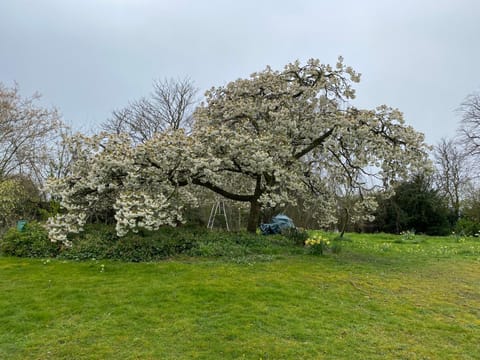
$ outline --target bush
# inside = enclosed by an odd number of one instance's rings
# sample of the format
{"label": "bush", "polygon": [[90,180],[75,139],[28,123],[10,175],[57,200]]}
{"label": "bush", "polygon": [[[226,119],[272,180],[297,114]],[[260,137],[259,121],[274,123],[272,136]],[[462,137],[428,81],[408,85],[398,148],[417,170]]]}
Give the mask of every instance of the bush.
{"label": "bush", "polygon": [[301,228],[288,228],[282,231],[282,235],[291,240],[294,244],[302,246],[304,245],[309,236],[308,232]]}
{"label": "bush", "polygon": [[440,236],[447,235],[452,231],[451,214],[444,200],[433,186],[432,181],[428,176],[422,175],[417,175],[414,179],[399,184],[395,189],[395,194],[389,198],[381,199],[375,215],[374,230],[379,232],[396,233],[414,228],[418,233],[429,235]]}
{"label": "bush", "polygon": [[317,233],[318,234],[314,234],[305,241],[305,245],[309,253],[316,255],[323,255],[323,253],[329,249],[330,244],[330,240],[323,236]]}
{"label": "bush", "polygon": [[196,247],[189,251],[189,255],[196,256],[216,257],[237,258],[256,254],[269,255],[281,252],[281,249],[292,245],[292,241],[284,236],[278,235],[271,235],[267,236],[258,234],[252,234],[245,232],[231,232],[207,231],[196,236]]}
{"label": "bush", "polygon": [[455,233],[460,234],[466,236],[479,236],[480,230],[480,223],[474,221],[467,218],[462,218],[460,219],[459,219],[455,227]]}
{"label": "bush", "polygon": [[45,257],[58,256],[65,259],[79,260],[98,259],[112,259],[133,262],[156,261],[177,255],[208,257],[222,257],[230,259],[248,258],[254,256],[269,256],[282,253],[303,252],[302,248],[295,247],[296,237],[277,235],[267,236],[242,232],[229,232],[209,230],[203,227],[185,226],[176,228],[164,227],[156,231],[148,231],[144,230],[137,233],[129,233],[121,238],[117,236],[113,225],[97,224],[87,225],[82,233],[68,235],[72,247],[62,247],[49,241],[46,230],[39,223],[30,223],[24,232],[19,232],[15,229],[11,229],[2,242],[2,252],[7,255],[27,257]]}
{"label": "bush", "polygon": [[15,228],[10,228],[0,241],[0,253],[7,256],[28,257],[36,258],[49,257],[55,257],[61,252],[61,245],[57,243],[52,243],[48,238],[48,234],[45,228],[40,223],[32,221],[26,224],[22,231],[19,231]]}
{"label": "bush", "polygon": [[241,232],[212,231],[203,227],[185,226],[176,228],[164,227],[156,231],[141,231],[137,233],[128,233],[125,237],[118,238],[115,233],[113,225],[95,225],[86,227],[84,232],[72,237],[72,247],[62,252],[62,257],[79,260],[88,259],[115,259],[134,262],[145,261],[154,261],[181,254],[189,256],[210,257],[222,257],[233,259],[254,255],[270,255],[284,252],[287,248],[292,251],[293,241],[285,236],[278,235],[266,236]]}
{"label": "bush", "polygon": [[181,230],[173,231],[166,227],[156,231],[141,231],[138,233],[129,233],[123,237],[119,238],[116,234],[114,225],[96,224],[86,226],[84,232],[71,236],[72,246],[64,251],[61,256],[65,258],[78,260],[93,259],[114,259],[132,262],[149,261],[159,260],[173,255],[185,253],[195,246],[195,233],[188,230]]}
{"label": "bush", "polygon": [[92,224],[85,226],[83,233],[70,235],[69,236],[72,246],[64,249],[60,255],[63,258],[76,260],[99,259],[104,259],[111,258],[113,250],[118,239],[113,226],[101,224]]}

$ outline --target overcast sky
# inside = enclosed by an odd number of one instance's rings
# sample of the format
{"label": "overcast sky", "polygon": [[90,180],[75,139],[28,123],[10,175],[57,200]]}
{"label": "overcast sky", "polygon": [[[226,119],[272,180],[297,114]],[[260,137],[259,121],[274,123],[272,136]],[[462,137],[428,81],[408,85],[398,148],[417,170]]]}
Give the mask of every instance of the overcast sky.
{"label": "overcast sky", "polygon": [[429,143],[434,144],[442,137],[452,137],[458,125],[459,117],[455,110],[467,94],[480,89],[480,0],[310,0],[254,0],[156,0],[0,0],[0,81],[10,87],[16,80],[25,96],[37,91],[43,94],[43,104],[59,107],[66,122],[78,129],[87,130],[97,127],[115,110],[150,92],[153,79],[189,76],[202,92],[212,86],[218,86],[269,66],[279,69],[289,62],[314,58],[333,65],[341,54],[347,63],[362,74],[362,81],[357,86],[356,106],[368,108],[386,104],[403,110],[407,122],[425,134]]}

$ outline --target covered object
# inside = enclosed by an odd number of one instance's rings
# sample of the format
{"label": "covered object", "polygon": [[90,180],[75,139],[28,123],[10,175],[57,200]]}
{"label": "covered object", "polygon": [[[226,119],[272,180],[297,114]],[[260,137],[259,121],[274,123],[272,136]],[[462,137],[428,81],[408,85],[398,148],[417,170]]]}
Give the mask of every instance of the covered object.
{"label": "covered object", "polygon": [[271,221],[270,223],[261,224],[260,227],[262,234],[266,235],[271,234],[279,234],[284,230],[291,228],[295,228],[295,226],[292,220],[287,216],[283,214],[279,214],[275,216],[274,216]]}

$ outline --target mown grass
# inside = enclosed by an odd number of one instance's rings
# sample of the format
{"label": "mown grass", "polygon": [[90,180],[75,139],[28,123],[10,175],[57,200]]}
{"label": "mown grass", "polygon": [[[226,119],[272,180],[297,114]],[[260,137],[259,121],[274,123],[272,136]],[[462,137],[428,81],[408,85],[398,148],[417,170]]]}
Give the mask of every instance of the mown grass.
{"label": "mown grass", "polygon": [[300,254],[284,254],[266,258],[253,255],[239,259],[209,260],[182,258],[154,263],[127,263],[108,261],[75,262],[63,260],[0,258],[0,359],[303,359],[479,359],[480,352],[480,242],[475,239],[439,238],[420,237],[401,243],[398,236],[347,234],[348,240],[340,241],[343,250],[338,254],[315,256]]}

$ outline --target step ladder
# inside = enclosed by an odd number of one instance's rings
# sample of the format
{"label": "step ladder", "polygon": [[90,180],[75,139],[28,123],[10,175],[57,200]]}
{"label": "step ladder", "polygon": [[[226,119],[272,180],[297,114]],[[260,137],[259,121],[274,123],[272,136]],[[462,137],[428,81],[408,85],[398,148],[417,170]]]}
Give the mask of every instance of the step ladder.
{"label": "step ladder", "polygon": [[226,229],[226,230],[230,232],[225,206],[225,200],[218,198],[213,205],[210,214],[207,226],[207,228],[212,229],[213,229],[216,217],[219,215],[222,216],[222,214],[225,221]]}

